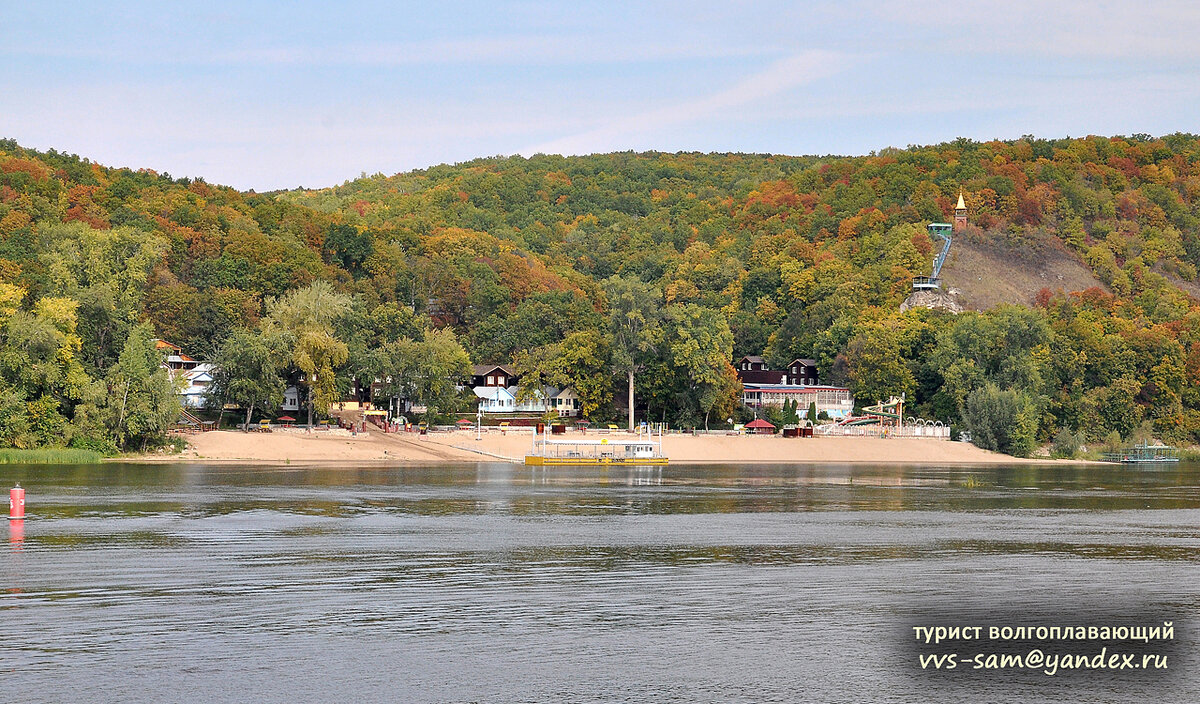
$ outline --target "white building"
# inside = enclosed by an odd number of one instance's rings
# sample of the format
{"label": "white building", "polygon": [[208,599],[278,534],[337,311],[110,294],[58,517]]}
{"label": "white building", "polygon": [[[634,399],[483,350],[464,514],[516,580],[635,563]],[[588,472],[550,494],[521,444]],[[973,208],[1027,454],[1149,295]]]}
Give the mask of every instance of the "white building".
{"label": "white building", "polygon": [[559,417],[575,417],[579,415],[580,409],[580,401],[578,395],[571,387],[567,387],[551,398],[551,408],[556,411]]}
{"label": "white building", "polygon": [[530,413],[543,414],[549,411],[555,412],[561,417],[572,417],[578,415],[580,406],[577,394],[570,387],[560,390],[555,387],[548,386],[534,392],[530,398],[519,401],[520,389],[515,384],[509,387],[480,385],[473,388],[473,392],[479,400],[480,408],[484,413]]}
{"label": "white building", "polygon": [[477,386],[472,390],[479,400],[479,408],[485,413],[512,413],[517,411],[515,393],[516,387],[508,388],[501,386]]}
{"label": "white building", "polygon": [[798,402],[798,411],[802,416],[812,404],[816,403],[818,413],[825,412],[830,418],[841,419],[851,414],[854,406],[854,397],[848,388],[842,387],[814,385],[756,384],[743,384],[742,403],[751,408],[770,406],[782,407],[785,401],[793,400]]}
{"label": "white building", "polygon": [[184,379],[184,386],[180,393],[182,404],[185,408],[196,409],[204,407],[206,400],[204,395],[213,381],[214,366],[210,363],[199,363],[189,369],[185,370],[181,369],[173,372]]}
{"label": "white building", "polygon": [[296,385],[289,385],[284,392],[284,397],[281,409],[285,411],[299,411],[301,407],[301,391]]}

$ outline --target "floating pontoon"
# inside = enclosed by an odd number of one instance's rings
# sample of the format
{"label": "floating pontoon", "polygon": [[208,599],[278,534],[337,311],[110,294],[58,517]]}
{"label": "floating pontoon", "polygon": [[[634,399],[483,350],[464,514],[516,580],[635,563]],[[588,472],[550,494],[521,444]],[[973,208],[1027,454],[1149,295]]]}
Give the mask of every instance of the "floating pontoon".
{"label": "floating pontoon", "polygon": [[549,427],[544,433],[534,433],[533,442],[530,453],[525,457],[525,464],[533,466],[558,465],[666,465],[669,459],[662,453],[662,431],[656,436],[649,430],[629,438],[609,438],[566,440],[550,439]]}

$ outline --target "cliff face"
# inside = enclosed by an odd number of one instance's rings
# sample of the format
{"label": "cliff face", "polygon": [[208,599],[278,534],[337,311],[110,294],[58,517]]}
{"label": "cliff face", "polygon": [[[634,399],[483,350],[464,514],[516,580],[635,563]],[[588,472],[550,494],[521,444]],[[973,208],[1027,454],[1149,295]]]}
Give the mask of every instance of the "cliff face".
{"label": "cliff face", "polygon": [[948,291],[938,290],[924,290],[914,291],[900,306],[901,312],[916,308],[922,308],[946,310],[956,314],[963,311],[963,307],[958,301],[958,291],[953,288]]}

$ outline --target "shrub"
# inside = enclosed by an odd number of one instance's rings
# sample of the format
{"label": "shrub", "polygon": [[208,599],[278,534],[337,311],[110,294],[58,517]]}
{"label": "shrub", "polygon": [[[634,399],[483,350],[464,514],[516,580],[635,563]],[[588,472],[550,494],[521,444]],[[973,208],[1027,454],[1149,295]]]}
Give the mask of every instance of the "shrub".
{"label": "shrub", "polygon": [[1055,458],[1062,458],[1071,459],[1077,457],[1082,440],[1081,434],[1076,434],[1065,428],[1061,428],[1056,435],[1053,441],[1051,452],[1051,456]]}
{"label": "shrub", "polygon": [[1021,457],[1028,456],[1032,451],[1036,443],[1038,413],[1035,405],[1027,395],[1012,389],[1001,389],[992,383],[971,392],[967,398],[964,421],[971,434],[973,443],[982,448]]}

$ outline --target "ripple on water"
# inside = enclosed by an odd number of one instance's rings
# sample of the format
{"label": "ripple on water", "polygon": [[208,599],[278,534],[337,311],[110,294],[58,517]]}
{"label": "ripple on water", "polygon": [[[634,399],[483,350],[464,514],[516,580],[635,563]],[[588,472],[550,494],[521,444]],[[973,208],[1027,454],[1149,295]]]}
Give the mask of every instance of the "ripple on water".
{"label": "ripple on water", "polygon": [[1079,468],[672,467],[646,477],[619,470],[543,472],[484,466],[338,472],[191,467],[154,474],[109,466],[20,478],[31,493],[31,516],[19,541],[13,532],[0,570],[6,589],[0,608],[13,637],[0,642],[0,668],[30,702],[71,696],[85,701],[150,700],[269,701],[343,698],[402,701],[970,701],[1058,700],[1194,702],[1200,699],[1195,671],[1183,669],[1167,681],[1120,680],[1056,690],[1036,681],[972,680],[969,690],[914,674],[897,635],[915,619],[951,607],[959,614],[1020,613],[1034,606],[1072,615],[1083,605],[1114,604],[1191,616],[1200,605],[1193,575],[1200,553],[1200,492],[1193,467],[1147,476]]}

